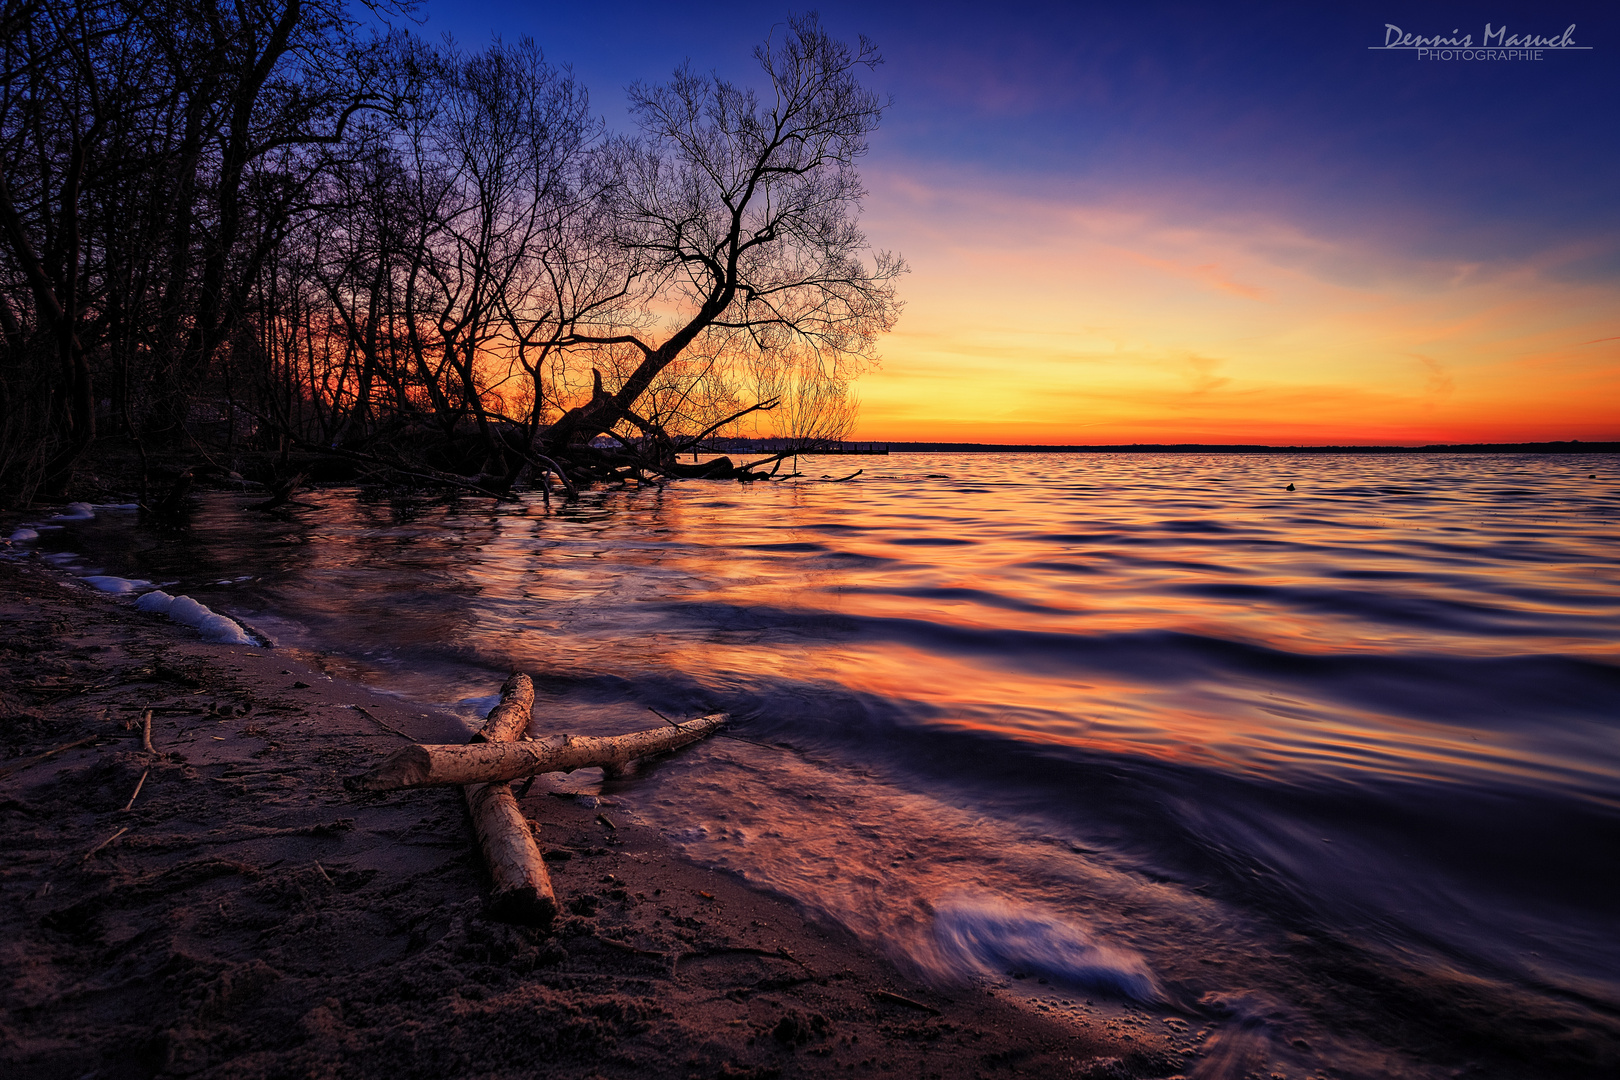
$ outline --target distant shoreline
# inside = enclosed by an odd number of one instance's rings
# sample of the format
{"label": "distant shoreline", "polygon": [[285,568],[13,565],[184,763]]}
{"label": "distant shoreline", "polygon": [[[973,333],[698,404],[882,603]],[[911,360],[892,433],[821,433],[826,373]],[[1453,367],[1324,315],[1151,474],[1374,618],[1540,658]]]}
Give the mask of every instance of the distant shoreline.
{"label": "distant shoreline", "polygon": [[1340,454],[1530,453],[1539,454],[1620,454],[1620,442],[1587,442],[1572,440],[1553,442],[1449,444],[1414,446],[1373,445],[1281,446],[1246,444],[1123,444],[1077,445],[1003,444],[952,442],[884,442],[890,453],[975,453],[1169,453]]}

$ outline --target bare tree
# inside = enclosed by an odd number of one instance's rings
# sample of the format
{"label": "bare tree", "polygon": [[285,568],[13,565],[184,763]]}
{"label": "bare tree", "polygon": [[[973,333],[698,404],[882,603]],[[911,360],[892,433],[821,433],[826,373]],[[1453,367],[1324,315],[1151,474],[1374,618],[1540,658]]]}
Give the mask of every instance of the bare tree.
{"label": "bare tree", "polygon": [[[60,492],[98,429],[98,384],[111,387],[112,416],[125,430],[181,438],[193,399],[214,374],[214,360],[247,311],[248,293],[298,216],[309,212],[307,188],[324,164],[312,150],[342,142],[351,117],[375,102],[369,88],[376,50],[360,38],[341,0],[244,0],[228,5],[118,0],[3,0],[0,25],[0,282],[5,340],[4,385],[48,386],[47,420],[36,436],[48,447],[38,476],[48,492]],[[54,343],[55,371],[49,378],[27,377],[47,342]],[[25,496],[31,483],[8,478],[7,488]]]}
{"label": "bare tree", "polygon": [[[850,385],[897,314],[898,257],[870,251],[856,224],[862,193],[856,167],[883,107],[858,77],[880,59],[864,39],[853,49],[827,36],[813,16],[797,19],[755,52],[767,84],[760,94],[682,67],[668,85],[632,87],[639,137],[607,139],[579,84],[528,41],[468,53],[402,35],[363,41],[340,0],[244,0],[228,5],[139,0],[0,0],[0,497],[27,499],[37,486],[59,495],[99,429],[132,440],[145,477],[149,446],[176,457],[213,448],[276,453],[273,488],[302,470],[287,455],[317,453],[454,486],[504,495],[529,467],[594,477],[671,469],[675,454],[709,433],[760,423],[798,440],[841,436],[854,413]],[[605,431],[624,445],[605,456],[580,446]]]}
{"label": "bare tree", "polygon": [[604,148],[605,169],[619,178],[609,191],[618,245],[642,258],[633,287],[646,314],[663,317],[653,326],[603,334],[579,328],[565,344],[630,348],[637,360],[610,391],[599,379],[590,400],[567,411],[546,437],[556,454],[628,419],[651,433],[662,457],[674,451],[667,434],[636,412],[638,402],[689,348],[717,356],[748,348],[768,357],[802,348],[847,361],[869,356],[876,336],[891,328],[900,310],[893,285],[905,268],[899,257],[880,251],[868,267],[866,240],[855,224],[863,192],[855,166],[883,112],[877,95],[859,84],[858,72],[881,62],[873,45],[863,38],[854,50],[828,36],[813,15],[792,19],[785,33],[754,51],[769,86],[765,96],[683,66],[668,85],[632,87],[632,103],[643,135]]}

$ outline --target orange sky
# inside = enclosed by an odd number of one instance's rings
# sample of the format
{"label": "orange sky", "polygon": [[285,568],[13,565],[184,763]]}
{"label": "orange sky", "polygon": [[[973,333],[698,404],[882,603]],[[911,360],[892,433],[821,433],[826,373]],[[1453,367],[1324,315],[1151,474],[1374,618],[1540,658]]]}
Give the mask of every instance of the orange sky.
{"label": "orange sky", "polygon": [[882,342],[883,365],[861,379],[858,439],[1057,443],[1202,442],[1301,443],[1408,443],[1620,438],[1620,308],[1612,289],[1575,280],[1564,269],[1587,255],[1578,245],[1493,264],[1428,261],[1359,239],[1312,232],[1277,215],[1198,216],[1173,192],[1132,191],[1084,202],[1014,193],[987,182],[933,182],[877,166],[866,175],[872,193],[863,222],[875,246],[901,250],[914,270],[901,284],[907,307],[897,330]]}

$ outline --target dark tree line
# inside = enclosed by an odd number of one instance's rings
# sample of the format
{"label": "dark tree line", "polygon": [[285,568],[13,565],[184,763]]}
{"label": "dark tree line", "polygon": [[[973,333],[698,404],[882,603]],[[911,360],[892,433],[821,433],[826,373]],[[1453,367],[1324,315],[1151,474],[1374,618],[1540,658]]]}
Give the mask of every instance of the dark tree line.
{"label": "dark tree line", "polygon": [[336,0],[238,0],[180,4],[111,0],[0,0],[0,498],[60,497],[92,444],[123,447],[139,459],[190,452],[225,469],[243,455],[289,464],[323,454],[367,472],[502,493],[550,475],[566,486],[628,473],[690,474],[677,457],[714,432],[810,440],[842,437],[855,414],[850,385],[897,314],[898,257],[869,251],[856,223],[862,192],[856,166],[883,107],[858,76],[879,59],[865,39],[852,48],[827,36],[813,17],[794,19],[756,51],[762,80],[758,92],[682,67],[669,83],[631,87],[636,134],[610,134],[591,113],[584,88],[528,41],[468,52],[403,33],[365,32]]}

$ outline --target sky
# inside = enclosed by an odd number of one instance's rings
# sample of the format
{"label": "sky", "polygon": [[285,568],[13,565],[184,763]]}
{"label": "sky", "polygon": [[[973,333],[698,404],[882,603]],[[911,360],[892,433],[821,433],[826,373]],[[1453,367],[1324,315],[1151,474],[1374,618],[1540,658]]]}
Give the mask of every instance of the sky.
{"label": "sky", "polygon": [[[1319,445],[1620,439],[1620,6],[1587,2],[1261,4],[845,2],[798,8],[764,3],[648,4],[428,0],[423,34],[451,33],[463,47],[532,36],[552,61],[571,65],[611,128],[631,130],[623,89],[633,81],[660,82],[682,61],[745,84],[761,84],[750,52],[792,11],[817,10],[832,34],[874,39],[886,60],[867,81],[893,100],[863,162],[863,227],[873,247],[901,252],[912,269],[900,286],[906,309],[861,383],[857,439],[1087,444],[1196,442]],[[1484,40],[1486,29],[1565,40],[1582,48],[1544,49],[1538,59],[1450,59],[1383,47],[1390,33]]]}

